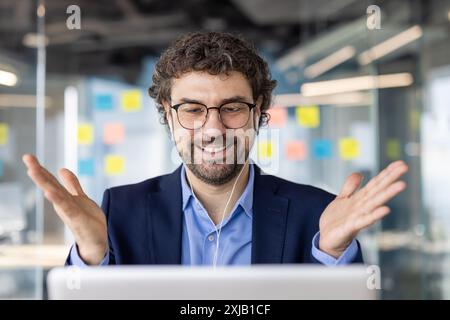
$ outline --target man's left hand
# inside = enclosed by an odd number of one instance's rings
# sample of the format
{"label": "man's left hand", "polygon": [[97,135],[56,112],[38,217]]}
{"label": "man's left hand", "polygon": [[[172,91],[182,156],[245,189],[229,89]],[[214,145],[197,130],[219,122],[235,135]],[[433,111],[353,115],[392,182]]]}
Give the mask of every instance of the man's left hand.
{"label": "man's left hand", "polygon": [[406,183],[397,180],[408,171],[408,166],[402,161],[395,161],[368,182],[366,186],[359,190],[358,189],[363,179],[362,175],[354,173],[348,177],[339,195],[327,207],[321,216],[319,224],[320,232],[319,249],[336,258],[342,254],[356,236],[361,230],[370,226],[391,212],[389,207],[385,205],[388,201],[394,197],[406,188]]}

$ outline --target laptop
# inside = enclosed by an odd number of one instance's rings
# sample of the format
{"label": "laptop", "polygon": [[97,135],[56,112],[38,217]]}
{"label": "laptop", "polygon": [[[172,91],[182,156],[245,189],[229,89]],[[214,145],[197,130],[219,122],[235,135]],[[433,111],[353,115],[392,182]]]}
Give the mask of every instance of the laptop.
{"label": "laptop", "polygon": [[378,290],[370,288],[369,279],[371,275],[363,265],[354,265],[342,267],[331,267],[312,265],[257,265],[253,266],[230,266],[213,268],[206,266],[115,266],[82,268],[76,267],[55,268],[50,271],[47,278],[48,295],[50,299],[110,299],[189,300],[266,300],[317,299],[376,299]]}

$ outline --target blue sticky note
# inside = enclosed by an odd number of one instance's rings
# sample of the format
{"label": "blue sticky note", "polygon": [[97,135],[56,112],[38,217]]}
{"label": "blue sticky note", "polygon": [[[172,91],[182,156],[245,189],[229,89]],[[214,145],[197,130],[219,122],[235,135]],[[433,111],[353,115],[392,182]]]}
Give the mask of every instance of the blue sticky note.
{"label": "blue sticky note", "polygon": [[78,162],[78,174],[81,176],[93,176],[94,174],[94,167],[95,167],[94,163],[94,159],[80,159]]}
{"label": "blue sticky note", "polygon": [[4,161],[0,160],[0,178],[3,177],[4,173],[4,167],[3,162]]}
{"label": "blue sticky note", "polygon": [[328,140],[315,140],[313,143],[313,154],[315,158],[320,159],[324,159],[332,157],[332,141]]}
{"label": "blue sticky note", "polygon": [[113,107],[113,98],[111,94],[99,94],[95,96],[94,103],[96,109],[101,110],[111,110]]}

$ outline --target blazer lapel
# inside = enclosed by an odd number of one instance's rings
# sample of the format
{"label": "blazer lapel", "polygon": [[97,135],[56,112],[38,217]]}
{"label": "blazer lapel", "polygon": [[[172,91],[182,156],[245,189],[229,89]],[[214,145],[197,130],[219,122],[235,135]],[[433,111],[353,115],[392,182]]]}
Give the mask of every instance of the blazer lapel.
{"label": "blazer lapel", "polygon": [[180,175],[181,173],[181,165],[171,174],[161,177],[159,186],[149,192],[147,208],[148,208],[147,228],[149,233],[150,247],[149,252],[151,259],[154,264],[181,264],[182,218],[183,220],[182,205],[182,195]]}
{"label": "blazer lapel", "polygon": [[252,264],[263,264],[280,263],[282,262],[287,220],[287,216],[289,201],[287,198],[277,195],[276,192],[278,187],[276,180],[272,179],[270,175],[265,175],[258,166],[254,165],[255,171],[253,206],[252,239],[252,255],[251,260]]}

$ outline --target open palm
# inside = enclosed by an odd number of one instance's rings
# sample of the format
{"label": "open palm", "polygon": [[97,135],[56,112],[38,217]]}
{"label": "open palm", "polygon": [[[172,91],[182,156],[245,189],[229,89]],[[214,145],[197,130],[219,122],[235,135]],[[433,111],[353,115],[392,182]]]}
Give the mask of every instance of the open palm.
{"label": "open palm", "polygon": [[402,161],[395,161],[368,182],[366,186],[359,190],[363,178],[361,174],[354,173],[348,177],[339,195],[327,207],[324,211],[319,222],[320,232],[320,237],[319,246],[321,250],[335,257],[339,257],[359,232],[378,221],[391,212],[389,207],[385,205],[388,201],[406,188],[406,183],[397,180],[408,171],[407,165]]}

